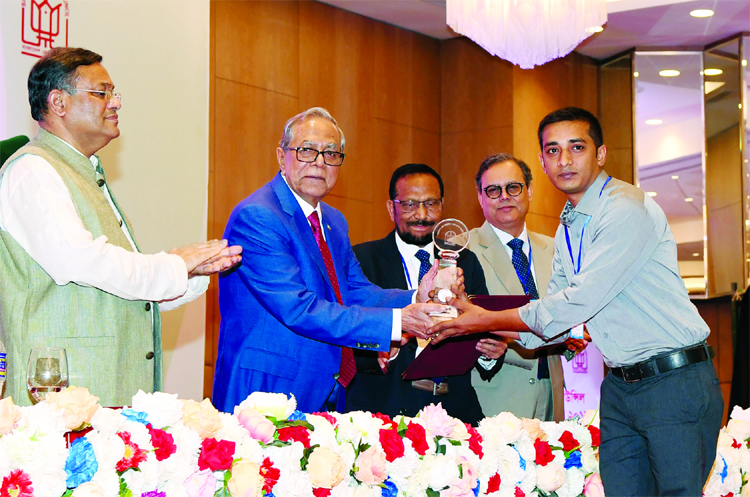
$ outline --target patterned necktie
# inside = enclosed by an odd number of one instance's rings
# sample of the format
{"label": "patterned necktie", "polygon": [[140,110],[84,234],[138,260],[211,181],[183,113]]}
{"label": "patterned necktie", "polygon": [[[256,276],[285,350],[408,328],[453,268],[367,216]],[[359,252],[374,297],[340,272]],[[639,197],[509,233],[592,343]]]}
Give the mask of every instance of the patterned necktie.
{"label": "patterned necktie", "polygon": [[[317,211],[313,211],[313,213],[308,216],[314,236],[324,261],[325,267],[330,280],[338,303],[343,304],[332,258],[330,251],[321,231],[321,227],[319,217]],[[342,347],[342,354],[338,382],[346,388],[356,374],[356,365],[352,349],[347,347]]]}
{"label": "patterned necktie", "polygon": [[516,272],[524,288],[525,294],[530,296],[534,299],[539,299],[539,295],[530,268],[528,259],[522,248],[524,243],[522,239],[515,238],[506,244],[512,248],[512,262]]}
{"label": "patterned necktie", "polygon": [[[525,293],[535,299],[539,299],[539,295],[535,283],[534,279],[531,273],[529,261],[522,249],[524,243],[522,239],[515,238],[506,244],[511,247],[513,252],[512,257],[512,262],[516,272],[524,288]],[[547,351],[541,350],[536,354],[539,360],[538,369],[538,378],[550,378],[547,356]]]}
{"label": "patterned necktie", "polygon": [[421,249],[416,252],[415,257],[421,261],[419,270],[418,279],[418,284],[422,282],[423,277],[428,273],[431,268],[430,261],[430,257],[428,252],[422,249]]}

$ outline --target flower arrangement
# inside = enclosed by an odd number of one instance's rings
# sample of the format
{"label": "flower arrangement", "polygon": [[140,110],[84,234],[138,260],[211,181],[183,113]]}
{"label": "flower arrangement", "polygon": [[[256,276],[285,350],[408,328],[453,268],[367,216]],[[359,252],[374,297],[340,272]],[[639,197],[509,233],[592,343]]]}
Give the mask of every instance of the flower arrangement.
{"label": "flower arrangement", "polygon": [[[0,497],[98,497],[102,496],[143,497],[308,497],[442,497],[603,496],[598,470],[599,428],[595,413],[581,420],[552,423],[517,418],[508,412],[483,420],[476,429],[448,415],[440,404],[427,406],[414,418],[359,412],[305,414],[297,411],[294,396],[254,392],[230,414],[218,412],[209,401],[178,400],[176,395],[140,392],[133,397],[131,408],[103,409],[86,389],[72,387],[32,407],[16,407],[10,398],[0,401]],[[72,430],[79,435],[67,446],[65,433]]]}
{"label": "flower arrangement", "polygon": [[750,495],[750,427],[750,409],[744,410],[738,406],[734,406],[727,426],[721,429],[718,440],[716,457],[708,480],[704,487],[704,496],[746,496]]}

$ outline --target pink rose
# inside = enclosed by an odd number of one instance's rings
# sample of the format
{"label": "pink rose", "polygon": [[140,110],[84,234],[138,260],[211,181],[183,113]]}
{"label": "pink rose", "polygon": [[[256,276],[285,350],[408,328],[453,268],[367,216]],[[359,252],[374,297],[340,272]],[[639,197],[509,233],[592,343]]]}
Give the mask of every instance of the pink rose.
{"label": "pink rose", "polygon": [[423,408],[417,416],[424,422],[425,429],[429,436],[442,436],[447,437],[451,435],[455,421],[442,407],[441,402],[437,406],[431,404]]}
{"label": "pink rose", "polygon": [[566,476],[566,472],[565,468],[555,463],[550,463],[545,466],[537,466],[537,487],[547,493],[553,492],[560,488],[565,482]]}
{"label": "pink rose", "polygon": [[386,458],[385,453],[374,446],[360,453],[355,462],[355,465],[358,469],[355,474],[355,478],[361,482],[371,485],[376,485],[382,483],[387,479],[386,466]]}
{"label": "pink rose", "polygon": [[274,439],[275,428],[274,424],[263,415],[254,409],[248,408],[239,412],[237,416],[239,423],[247,429],[252,438],[266,444],[271,443]]}
{"label": "pink rose", "polygon": [[14,404],[11,397],[8,397],[0,401],[0,435],[6,435],[12,431],[15,425],[21,418],[19,407]]}
{"label": "pink rose", "polygon": [[232,475],[228,483],[228,488],[232,497],[263,497],[263,490],[264,479],[260,474],[260,468],[258,464],[247,461],[239,461],[232,466],[231,473]]}
{"label": "pink rose", "polygon": [[185,426],[197,432],[202,439],[214,437],[216,433],[222,428],[222,425],[219,413],[211,403],[209,399],[205,399],[199,403],[193,400],[185,400],[182,416],[182,420]]}
{"label": "pink rose", "polygon": [[196,472],[191,475],[185,480],[184,485],[188,497],[203,497],[213,495],[217,484],[217,480],[213,473],[210,469],[200,471]]}
{"label": "pink rose", "polygon": [[88,388],[78,387],[69,387],[59,392],[54,392],[46,395],[45,400],[58,409],[64,409],[64,420],[67,429],[73,431],[77,430],[85,424],[90,423],[92,417],[99,408],[98,402],[99,398],[90,394]]}
{"label": "pink rose", "polygon": [[583,493],[584,497],[604,497],[605,495],[602,481],[599,473],[592,473],[585,479]]}
{"label": "pink rose", "polygon": [[326,447],[317,447],[310,455],[308,459],[307,472],[314,487],[319,487],[329,489],[334,487],[342,482],[347,473],[347,469],[344,461],[337,453]]}

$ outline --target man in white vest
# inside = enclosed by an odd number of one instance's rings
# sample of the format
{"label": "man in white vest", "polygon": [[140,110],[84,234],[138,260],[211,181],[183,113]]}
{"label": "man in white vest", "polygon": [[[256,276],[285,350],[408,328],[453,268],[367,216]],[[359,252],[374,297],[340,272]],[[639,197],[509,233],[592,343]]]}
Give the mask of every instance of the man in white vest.
{"label": "man in white vest", "polygon": [[140,253],[130,225],[108,185],[96,152],[120,135],[117,119],[122,100],[98,54],[81,48],[55,48],[39,60],[30,71],[28,86],[32,116],[41,126],[34,140],[10,157],[0,171],[0,339],[6,344],[8,371],[5,394],[21,405],[31,403],[26,388],[26,365],[31,347],[64,347],[67,352],[71,385],[87,387],[107,406],[127,405],[138,390],[153,391],[162,387],[160,304],[164,311],[194,299],[207,289],[208,275],[227,269],[240,262],[241,247],[229,247],[225,239],[202,242],[151,255]]}

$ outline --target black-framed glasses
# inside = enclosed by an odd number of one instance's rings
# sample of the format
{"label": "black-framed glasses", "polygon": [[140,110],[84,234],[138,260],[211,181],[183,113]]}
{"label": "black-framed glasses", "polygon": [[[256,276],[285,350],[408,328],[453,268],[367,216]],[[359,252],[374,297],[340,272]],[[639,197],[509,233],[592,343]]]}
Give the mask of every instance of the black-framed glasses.
{"label": "black-framed glasses", "polygon": [[73,87],[66,87],[65,90],[69,92],[72,90],[86,92],[90,93],[99,98],[105,99],[108,102],[114,98],[121,102],[122,101],[122,97],[121,93],[108,89],[104,90],[82,89]]}
{"label": "black-framed glasses", "polygon": [[[512,197],[515,197],[521,194],[525,185],[522,183],[512,182],[507,184],[504,188],[508,195]],[[502,196],[503,186],[499,185],[490,185],[484,188],[485,195],[491,199],[496,199]]]}
{"label": "black-framed glasses", "polygon": [[346,154],[335,151],[320,151],[312,148],[304,147],[288,147],[286,151],[295,150],[296,152],[296,157],[299,162],[311,163],[315,162],[321,153],[323,156],[324,163],[329,166],[341,166],[344,160]]}
{"label": "black-framed glasses", "polygon": [[429,211],[438,211],[442,206],[442,199],[430,199],[422,201],[410,200],[402,200],[393,199],[392,201],[400,205],[403,212],[409,213],[417,210],[420,205],[424,205],[425,209]]}

